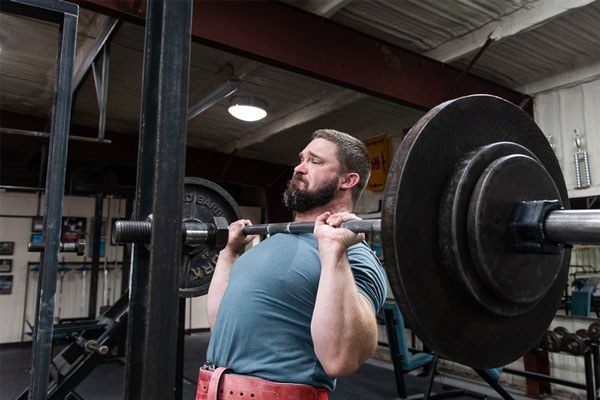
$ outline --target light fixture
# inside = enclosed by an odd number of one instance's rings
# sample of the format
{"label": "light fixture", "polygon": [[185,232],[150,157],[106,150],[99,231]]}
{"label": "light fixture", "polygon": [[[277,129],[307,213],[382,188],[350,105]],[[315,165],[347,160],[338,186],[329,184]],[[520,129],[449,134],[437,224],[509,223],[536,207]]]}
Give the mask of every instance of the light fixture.
{"label": "light fixture", "polygon": [[211,107],[218,102],[227,97],[228,97],[237,91],[240,84],[240,80],[236,77],[233,77],[221,85],[212,92],[203,98],[198,101],[195,105],[189,108],[188,115],[188,121],[194,118]]}
{"label": "light fixture", "polygon": [[234,96],[230,102],[230,106],[228,110],[231,115],[238,119],[249,122],[257,121],[262,119],[267,115],[266,104],[263,100],[250,96]]}

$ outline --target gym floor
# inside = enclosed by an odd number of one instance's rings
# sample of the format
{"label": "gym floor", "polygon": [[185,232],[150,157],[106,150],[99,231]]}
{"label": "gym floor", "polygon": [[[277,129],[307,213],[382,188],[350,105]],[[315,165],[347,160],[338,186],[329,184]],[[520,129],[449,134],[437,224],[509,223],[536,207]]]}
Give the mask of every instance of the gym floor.
{"label": "gym floor", "polygon": [[[397,398],[393,369],[390,363],[375,360],[369,361],[351,376],[339,379],[337,387],[331,400],[387,400]],[[125,377],[125,370],[117,361],[99,365],[80,385],[75,391],[83,398],[88,400],[123,399]],[[30,363],[31,346],[20,348],[6,348],[0,349],[0,400],[13,400],[28,384],[28,367]],[[197,371],[204,361],[210,333],[197,333],[186,337],[186,352],[184,374],[183,399],[193,400],[195,396],[195,388],[193,383],[187,380],[196,380]],[[425,378],[409,375],[406,379],[408,395],[421,394],[425,384]],[[441,384],[435,384],[434,393],[442,390]],[[466,388],[477,392],[477,388]]]}

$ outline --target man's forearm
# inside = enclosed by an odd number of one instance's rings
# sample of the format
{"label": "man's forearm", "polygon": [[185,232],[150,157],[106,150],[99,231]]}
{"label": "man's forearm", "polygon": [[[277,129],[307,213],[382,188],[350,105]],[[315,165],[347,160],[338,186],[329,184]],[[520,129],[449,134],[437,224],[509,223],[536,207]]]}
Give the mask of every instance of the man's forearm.
{"label": "man's forearm", "polygon": [[353,275],[345,252],[330,251],[325,249],[320,251],[322,266],[321,273],[313,317],[311,324],[311,332],[316,354],[327,373],[332,376],[341,376],[350,374],[356,370],[375,350],[377,338],[377,330],[374,310],[370,302],[357,290]]}
{"label": "man's forearm", "polygon": [[219,306],[228,284],[230,273],[233,264],[240,256],[225,250],[222,250],[219,255],[211,281],[208,292],[207,299],[207,316],[209,327],[212,328],[215,326]]}

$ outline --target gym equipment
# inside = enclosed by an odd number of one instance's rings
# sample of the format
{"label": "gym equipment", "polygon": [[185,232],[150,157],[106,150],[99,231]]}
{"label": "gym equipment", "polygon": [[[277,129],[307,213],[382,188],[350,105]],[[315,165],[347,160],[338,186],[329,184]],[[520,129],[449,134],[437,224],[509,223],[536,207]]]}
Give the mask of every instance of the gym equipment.
{"label": "gym equipment", "polygon": [[591,342],[598,343],[600,342],[600,322],[594,322],[588,327],[588,331]]}
{"label": "gym equipment", "polygon": [[[80,239],[75,242],[66,242],[68,243],[59,242],[59,252],[73,252],[82,257],[85,253],[86,242],[84,239]],[[29,252],[43,252],[46,246],[42,243],[28,243],[27,247]]]}
{"label": "gym equipment", "polygon": [[[403,314],[423,342],[440,356],[475,368],[486,369],[508,364],[536,346],[556,313],[567,279],[571,244],[600,244],[600,213],[588,210],[568,210],[567,190],[556,158],[544,134],[529,116],[513,104],[494,96],[472,95],[446,102],[429,111],[408,133],[393,159],[383,197],[382,220],[354,221],[342,225],[356,232],[381,232],[388,279]],[[200,221],[183,218],[184,243],[186,247],[200,246],[204,242],[214,255],[226,241],[216,239],[224,233],[223,222],[215,212]],[[151,243],[151,220],[139,222],[119,221],[113,230],[116,241]],[[283,223],[251,226],[244,229],[245,234],[262,234],[312,232],[314,223]],[[196,295],[205,293],[212,275],[207,273],[194,281]],[[224,198],[213,202],[221,205]]]}
{"label": "gym equipment", "polygon": [[[128,297],[126,293],[96,319],[74,321],[59,328],[64,336],[69,336],[74,340],[60,351],[53,357],[50,367],[50,378],[47,391],[42,398],[49,400],[69,399],[70,395],[82,381],[86,377],[100,364],[107,361],[111,349],[124,345],[127,327],[128,303]],[[14,400],[27,400],[31,394],[31,389],[27,388]]]}
{"label": "gym equipment", "polygon": [[547,330],[545,334],[542,337],[539,347],[544,350],[554,352],[560,351],[562,344],[562,335],[559,334],[551,330]]}
{"label": "gym equipment", "polygon": [[585,329],[580,329],[574,333],[570,332],[564,327],[558,326],[551,331],[547,331],[541,340],[540,347],[544,350],[556,352],[562,351],[570,353],[574,355],[582,355],[590,343],[589,331]]}
{"label": "gym equipment", "polygon": [[[213,182],[201,178],[187,177],[184,179],[183,234],[183,240],[184,244],[180,286],[179,293],[181,297],[194,297],[203,295],[207,293],[219,252],[226,245],[228,237],[228,224],[242,218],[239,207],[233,198],[222,188]],[[147,221],[116,221],[112,231],[113,242],[120,243],[134,242],[139,243],[149,243],[151,234],[151,215]]]}
{"label": "gym equipment", "polygon": [[588,346],[588,342],[582,337],[575,333],[567,333],[562,339],[562,344],[563,350],[570,353],[574,355],[581,355],[585,350]]}

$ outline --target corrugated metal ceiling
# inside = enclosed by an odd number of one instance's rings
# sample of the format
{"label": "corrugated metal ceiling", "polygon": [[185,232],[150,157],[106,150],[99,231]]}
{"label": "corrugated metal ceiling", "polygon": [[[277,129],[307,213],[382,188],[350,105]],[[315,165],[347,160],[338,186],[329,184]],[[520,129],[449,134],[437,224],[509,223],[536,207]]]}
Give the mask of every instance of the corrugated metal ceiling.
{"label": "corrugated metal ceiling", "polygon": [[[422,113],[390,102],[365,96],[354,99],[338,109],[334,107],[318,110],[318,105],[348,90],[323,82],[194,43],[192,48],[190,86],[190,105],[196,102],[225,80],[232,72],[246,71],[237,94],[258,96],[269,104],[269,116],[264,120],[249,124],[233,119],[227,112],[228,100],[224,99],[189,123],[189,141],[193,146],[229,152],[243,138],[263,135],[280,126],[281,132],[250,144],[237,154],[272,161],[293,163],[300,148],[312,130],[321,127],[343,129],[362,138],[382,133],[397,134],[414,123]],[[488,24],[545,1],[519,0],[494,1],[488,0],[407,0],[399,1],[379,0],[343,2],[344,7],[329,17],[335,22],[410,50],[421,53],[468,34]],[[554,19],[533,29],[491,44],[471,71],[481,76],[511,87],[518,87],[565,71],[600,62],[600,0]],[[48,115],[51,105],[57,31],[54,25],[1,14],[0,19],[3,51],[0,60],[0,102],[3,109],[33,115]],[[144,34],[142,27],[124,22],[112,42],[107,129],[134,135],[138,132]],[[93,127],[97,125],[98,108],[91,74],[84,82],[75,102],[73,123]],[[104,17],[81,8],[79,31],[80,47],[92,41]],[[473,56],[472,52],[453,62],[454,66],[464,68]],[[304,8],[318,0],[284,1],[296,7]],[[306,117],[306,110],[316,110],[315,118]]]}
{"label": "corrugated metal ceiling", "polygon": [[[476,64],[472,71],[476,74],[507,86],[517,88],[523,85],[566,71],[600,61],[600,1],[587,6],[557,18],[535,29],[514,36],[498,43],[492,43]],[[464,69],[471,57],[466,57],[451,64]]]}
{"label": "corrugated metal ceiling", "polygon": [[334,15],[331,19],[341,24],[395,44],[403,48],[412,50],[420,53],[433,48],[447,41],[465,34],[483,25],[510,13],[531,2],[531,0],[506,0],[500,1],[478,0],[445,1],[427,0],[407,0],[399,1],[371,0],[369,1],[354,1]]}
{"label": "corrugated metal ceiling", "polygon": [[[353,0],[329,19],[348,27],[419,53],[424,53],[450,41],[461,38],[491,23],[499,23],[516,12],[536,7],[543,8],[580,6],[584,2],[541,0],[510,0],[502,1],[480,0],[459,0],[449,1],[427,0],[405,0],[401,1],[371,0],[367,1]],[[470,72],[512,88],[521,88],[526,84],[563,72],[600,62],[600,0],[565,13],[529,30],[491,44]],[[465,68],[473,58],[474,51],[450,63],[456,67]],[[310,1],[282,0],[299,8],[309,8]],[[479,44],[484,45],[485,39]]]}

